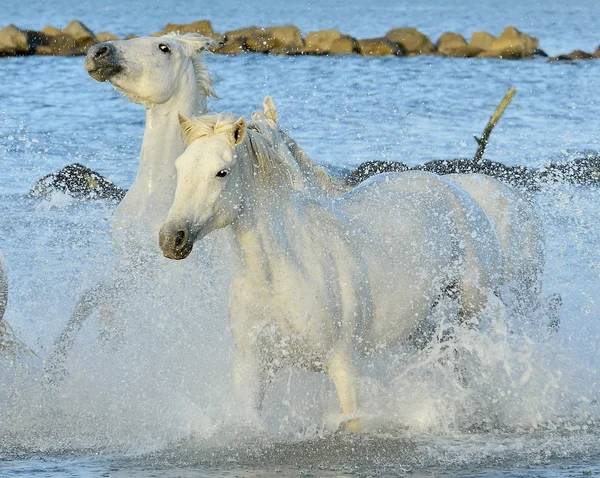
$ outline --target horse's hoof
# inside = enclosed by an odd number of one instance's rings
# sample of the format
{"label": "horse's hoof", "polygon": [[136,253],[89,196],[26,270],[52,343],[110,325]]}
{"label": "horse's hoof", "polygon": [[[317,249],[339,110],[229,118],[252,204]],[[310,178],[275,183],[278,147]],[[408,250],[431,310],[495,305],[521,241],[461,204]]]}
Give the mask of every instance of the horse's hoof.
{"label": "horse's hoof", "polygon": [[348,433],[357,434],[362,432],[362,422],[360,418],[354,418],[356,419],[351,419],[345,422],[341,423],[337,433],[342,432]]}

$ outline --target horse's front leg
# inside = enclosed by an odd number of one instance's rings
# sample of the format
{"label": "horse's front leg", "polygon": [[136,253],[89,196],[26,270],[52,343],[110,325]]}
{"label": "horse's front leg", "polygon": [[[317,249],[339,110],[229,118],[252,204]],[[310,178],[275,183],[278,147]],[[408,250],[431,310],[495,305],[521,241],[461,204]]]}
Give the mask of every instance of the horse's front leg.
{"label": "horse's front leg", "polygon": [[356,384],[357,374],[353,363],[349,353],[338,349],[327,363],[326,372],[333,382],[340,402],[342,413],[352,418],[343,424],[344,430],[354,433],[359,433],[362,429],[362,425],[360,419],[356,417],[358,410],[358,403],[356,389]]}
{"label": "horse's front leg", "polygon": [[233,380],[234,390],[239,404],[246,410],[253,410],[256,414],[257,420],[260,414],[268,380],[264,365],[261,359],[259,350],[255,347],[236,344],[236,349],[234,357]]}

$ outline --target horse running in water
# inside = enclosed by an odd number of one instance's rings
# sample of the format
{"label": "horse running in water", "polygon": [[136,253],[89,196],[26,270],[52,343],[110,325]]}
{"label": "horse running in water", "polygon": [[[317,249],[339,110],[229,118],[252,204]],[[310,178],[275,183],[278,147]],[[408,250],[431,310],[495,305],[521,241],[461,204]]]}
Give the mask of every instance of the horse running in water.
{"label": "horse running in water", "polygon": [[186,259],[195,243],[220,228],[229,228],[234,260],[234,273],[228,300],[230,327],[236,347],[233,379],[240,399],[260,411],[266,386],[280,367],[291,366],[327,373],[336,389],[348,431],[361,430],[356,392],[356,356],[374,352],[408,338],[427,319],[438,300],[452,290],[463,322],[474,324],[503,279],[501,246],[487,217],[471,196],[451,181],[429,173],[417,172],[377,175],[350,192],[334,199],[317,198],[294,187],[295,171],[264,134],[246,127],[245,119],[225,114],[192,118],[180,117],[187,149],[176,161],[177,183],[174,200],[159,236],[160,249],[170,259]]}

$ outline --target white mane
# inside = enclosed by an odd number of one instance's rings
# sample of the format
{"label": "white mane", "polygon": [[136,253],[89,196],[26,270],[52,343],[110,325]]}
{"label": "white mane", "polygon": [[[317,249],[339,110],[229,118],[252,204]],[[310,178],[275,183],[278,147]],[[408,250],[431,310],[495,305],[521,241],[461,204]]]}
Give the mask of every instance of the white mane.
{"label": "white mane", "polygon": [[209,51],[210,48],[219,44],[211,38],[195,33],[189,33],[181,34],[178,32],[171,32],[161,36],[168,39],[174,40],[180,43],[186,55],[191,58],[196,79],[198,91],[202,93],[207,97],[211,97],[218,98],[212,87],[214,80],[209,74],[205,64],[200,54]]}
{"label": "white mane", "polygon": [[[252,121],[247,127],[245,137],[240,146],[244,148],[246,155],[250,160],[253,172],[252,177],[260,180],[262,186],[281,186],[298,190],[303,189],[302,178],[300,174],[273,145],[270,139],[260,132],[257,122]],[[195,140],[232,132],[238,118],[231,113],[223,112],[222,113],[205,115],[187,121],[182,124],[182,130],[185,144],[189,146]]]}

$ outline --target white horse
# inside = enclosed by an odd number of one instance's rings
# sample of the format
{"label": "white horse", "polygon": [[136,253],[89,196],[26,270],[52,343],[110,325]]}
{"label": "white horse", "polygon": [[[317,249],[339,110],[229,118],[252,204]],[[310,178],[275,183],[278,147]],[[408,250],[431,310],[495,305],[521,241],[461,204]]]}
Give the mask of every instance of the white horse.
{"label": "white horse", "polygon": [[280,367],[297,366],[327,373],[335,385],[348,430],[359,431],[355,362],[357,354],[368,353],[393,344],[409,336],[426,319],[439,298],[451,288],[456,292],[463,320],[475,320],[501,282],[502,260],[499,242],[485,214],[468,194],[451,182],[426,172],[379,175],[338,199],[317,199],[292,187],[294,176],[289,164],[259,132],[247,128],[244,119],[225,114],[194,119],[180,118],[188,149],[176,160],[177,184],[174,201],[158,238],[164,256],[182,260],[190,254],[194,243],[217,229],[230,226],[235,269],[229,300],[230,325],[236,346],[234,379],[239,395],[260,410],[266,385]]}
{"label": "white horse", "polygon": [[175,190],[175,175],[174,160],[184,149],[178,122],[178,113],[193,115],[201,114],[207,111],[206,97],[216,96],[212,88],[212,80],[199,54],[215,43],[212,39],[196,34],[179,35],[171,33],[160,37],[144,37],[120,41],[111,41],[99,44],[90,49],[85,60],[85,67],[91,76],[99,81],[108,81],[129,99],[144,106],[146,110],[146,124],[135,181],[113,215],[112,226],[113,241],[118,249],[132,250],[131,240],[136,241],[138,247],[156,248],[156,234],[167,212]]}
{"label": "white horse", "polygon": [[[543,229],[539,215],[533,202],[518,190],[494,178],[481,174],[453,174],[444,176],[460,186],[471,195],[487,215],[499,239],[502,248],[504,260],[504,271],[503,282],[511,297],[511,304],[520,315],[528,315],[540,309],[542,305],[542,281],[545,262],[545,245]],[[348,192],[352,188],[341,180],[331,176],[322,168],[314,164],[313,160],[279,127],[278,114],[272,98],[266,97],[263,102],[263,111],[254,113],[251,118],[262,121],[267,128],[260,128],[261,132],[268,135],[275,145],[283,143],[285,147],[278,146],[282,154],[292,154],[295,162],[299,165],[305,178],[310,178],[314,188],[332,197]],[[545,312],[557,312],[556,308],[560,303],[560,296],[552,295]],[[557,322],[558,317],[549,319],[551,323]]]}
{"label": "white horse", "polygon": [[[159,37],[147,37],[101,43],[89,49],[84,65],[91,76],[98,81],[108,81],[133,102],[143,105],[146,110],[146,123],[135,181],[112,216],[111,233],[113,246],[118,255],[117,270],[106,280],[85,292],[79,299],[66,327],[57,340],[46,368],[52,378],[63,371],[65,359],[83,324],[98,309],[106,322],[111,322],[114,310],[125,293],[130,293],[133,282],[131,267],[148,269],[140,277],[146,276],[156,268],[143,266],[151,257],[159,255],[156,245],[158,230],[167,213],[173,198],[176,184],[174,161],[185,149],[178,121],[178,112],[191,115],[204,113],[207,109],[207,97],[216,95],[211,87],[213,82],[200,55],[216,41],[197,34],[181,34],[172,33]],[[126,283],[128,291],[123,290]]]}

